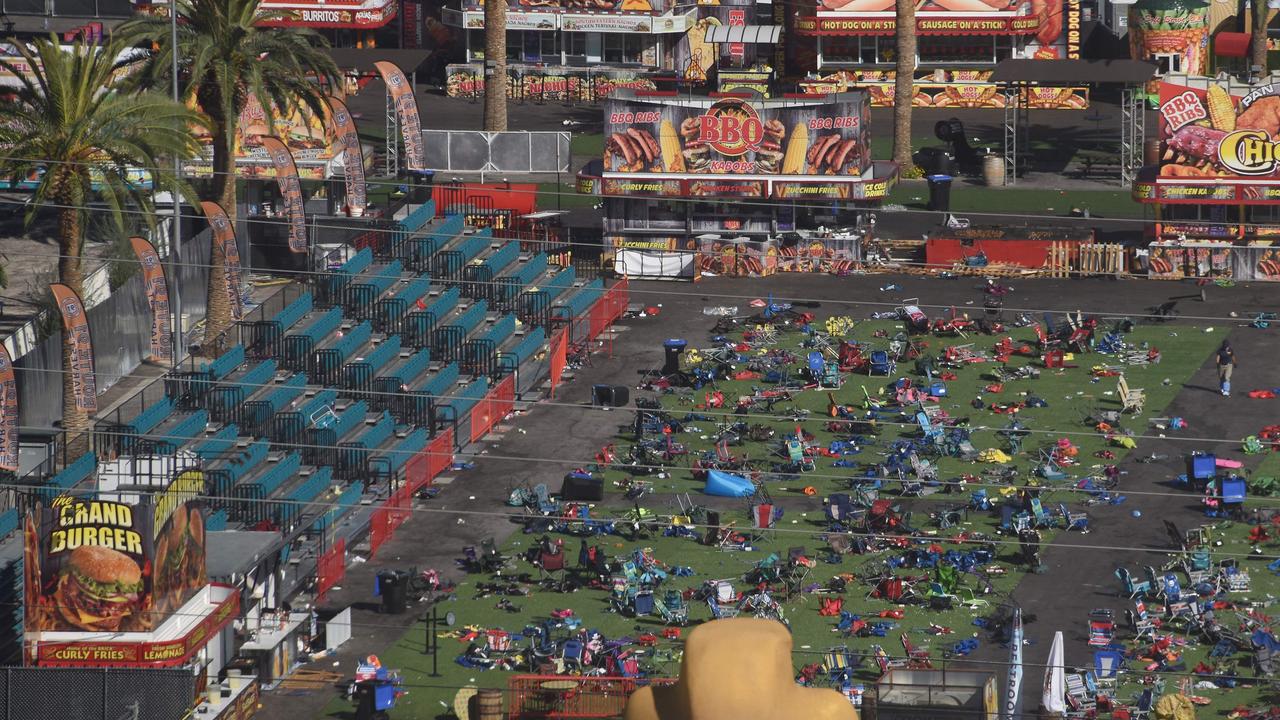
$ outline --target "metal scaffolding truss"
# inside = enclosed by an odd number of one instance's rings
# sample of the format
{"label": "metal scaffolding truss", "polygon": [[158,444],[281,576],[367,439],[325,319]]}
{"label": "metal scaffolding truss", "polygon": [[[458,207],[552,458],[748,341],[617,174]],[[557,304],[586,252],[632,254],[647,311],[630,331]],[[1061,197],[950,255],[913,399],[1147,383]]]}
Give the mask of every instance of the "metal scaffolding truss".
{"label": "metal scaffolding truss", "polygon": [[395,101],[389,91],[386,94],[386,109],[385,170],[387,177],[396,177],[398,173],[398,160],[400,136],[398,115]]}
{"label": "metal scaffolding truss", "polygon": [[1029,130],[1027,114],[1022,102],[1024,91],[1021,85],[1011,84],[1005,86],[1004,93],[1003,153],[1005,168],[1005,185],[1016,185],[1018,165],[1019,149],[1026,147]]}
{"label": "metal scaffolding truss", "polygon": [[1121,110],[1121,184],[1126,187],[1132,184],[1143,161],[1143,149],[1146,111],[1143,97],[1136,87],[1127,87],[1122,91]]}

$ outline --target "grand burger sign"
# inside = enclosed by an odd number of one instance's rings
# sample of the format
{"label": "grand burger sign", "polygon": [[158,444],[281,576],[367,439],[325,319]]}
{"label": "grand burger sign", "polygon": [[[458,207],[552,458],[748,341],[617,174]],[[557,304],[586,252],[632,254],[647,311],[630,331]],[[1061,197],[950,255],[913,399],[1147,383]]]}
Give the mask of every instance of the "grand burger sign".
{"label": "grand burger sign", "polygon": [[29,512],[24,522],[25,628],[29,632],[150,632],[207,582],[205,571],[205,537],[202,507],[194,500],[204,491],[205,480],[202,472],[189,471],[179,474],[164,491],[140,505],[62,496]]}

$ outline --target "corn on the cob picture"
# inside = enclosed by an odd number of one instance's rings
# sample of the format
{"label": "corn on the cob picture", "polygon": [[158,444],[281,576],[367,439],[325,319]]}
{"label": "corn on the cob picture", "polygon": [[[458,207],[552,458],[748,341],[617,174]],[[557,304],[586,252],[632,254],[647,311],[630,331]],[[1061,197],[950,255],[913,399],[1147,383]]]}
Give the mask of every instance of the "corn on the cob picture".
{"label": "corn on the cob picture", "polygon": [[1236,129],[1236,114],[1234,105],[1227,91],[1218,85],[1211,85],[1208,89],[1206,95],[1206,102],[1209,118],[1213,129],[1230,132]]}
{"label": "corn on the cob picture", "polygon": [[668,119],[663,119],[660,125],[659,132],[659,141],[663,166],[667,172],[685,172],[685,166],[682,154],[682,148],[679,136],[672,121]]}
{"label": "corn on the cob picture", "polygon": [[781,173],[785,175],[790,174],[799,174],[803,171],[808,147],[808,133],[807,128],[803,123],[798,123],[793,126],[792,134],[787,143]]}

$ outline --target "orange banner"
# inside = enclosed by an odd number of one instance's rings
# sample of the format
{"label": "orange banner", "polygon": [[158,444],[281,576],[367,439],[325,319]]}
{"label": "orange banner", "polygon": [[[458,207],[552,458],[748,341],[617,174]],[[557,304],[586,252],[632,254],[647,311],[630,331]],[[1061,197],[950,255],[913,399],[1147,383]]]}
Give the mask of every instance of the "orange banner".
{"label": "orange banner", "polygon": [[343,163],[347,200],[346,204],[350,209],[352,215],[359,216],[363,215],[367,202],[363,154],[354,119],[343,102],[337,98],[329,97],[331,114],[336,127],[336,133],[344,151]]}
{"label": "orange banner", "polygon": [[18,401],[15,373],[10,355],[4,345],[0,343],[0,469],[15,471],[19,469]]}
{"label": "orange banner", "polygon": [[426,169],[425,155],[417,103],[411,87],[402,70],[393,63],[384,60],[373,63],[382,77],[394,102],[401,129],[405,147],[406,166],[409,171],[420,171]]}
{"label": "orange banner", "polygon": [[288,245],[291,251],[297,253],[306,253],[308,248],[305,225],[305,214],[302,192],[295,162],[289,150],[277,137],[262,137],[261,143],[270,156],[276,171],[276,177],[289,221]]}
{"label": "orange banner", "polygon": [[152,330],[151,355],[153,360],[161,362],[169,362],[171,358],[171,319],[166,277],[159,257],[153,245],[146,239],[137,236],[129,238],[133,250],[141,265],[145,293],[152,312]]}
{"label": "orange banner", "polygon": [[212,230],[213,241],[215,248],[220,248],[224,259],[224,275],[225,287],[233,317],[238,320],[243,317],[243,301],[241,287],[241,264],[234,229],[226,213],[219,204],[208,201],[202,201],[201,205]]}
{"label": "orange banner", "polygon": [[64,331],[64,353],[69,353],[69,366],[72,378],[75,403],[77,409],[91,412],[96,411],[96,382],[91,335],[83,303],[78,295],[68,286],[56,283],[49,285],[62,315]]}

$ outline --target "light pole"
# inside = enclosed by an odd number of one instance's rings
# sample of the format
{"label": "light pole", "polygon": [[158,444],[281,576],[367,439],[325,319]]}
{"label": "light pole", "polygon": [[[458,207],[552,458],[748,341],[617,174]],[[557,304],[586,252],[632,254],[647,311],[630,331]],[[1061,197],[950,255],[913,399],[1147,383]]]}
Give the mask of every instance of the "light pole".
{"label": "light pole", "polygon": [[[181,236],[180,195],[181,171],[181,157],[175,154],[174,159],[174,186],[172,192],[172,213],[173,225],[171,229],[169,255],[171,295],[173,314],[172,364],[175,369],[182,359],[184,346],[182,326],[180,268],[179,256]],[[177,0],[169,0],[171,53],[172,57],[172,93],[174,102],[180,102],[179,91],[179,76],[177,16]]]}

